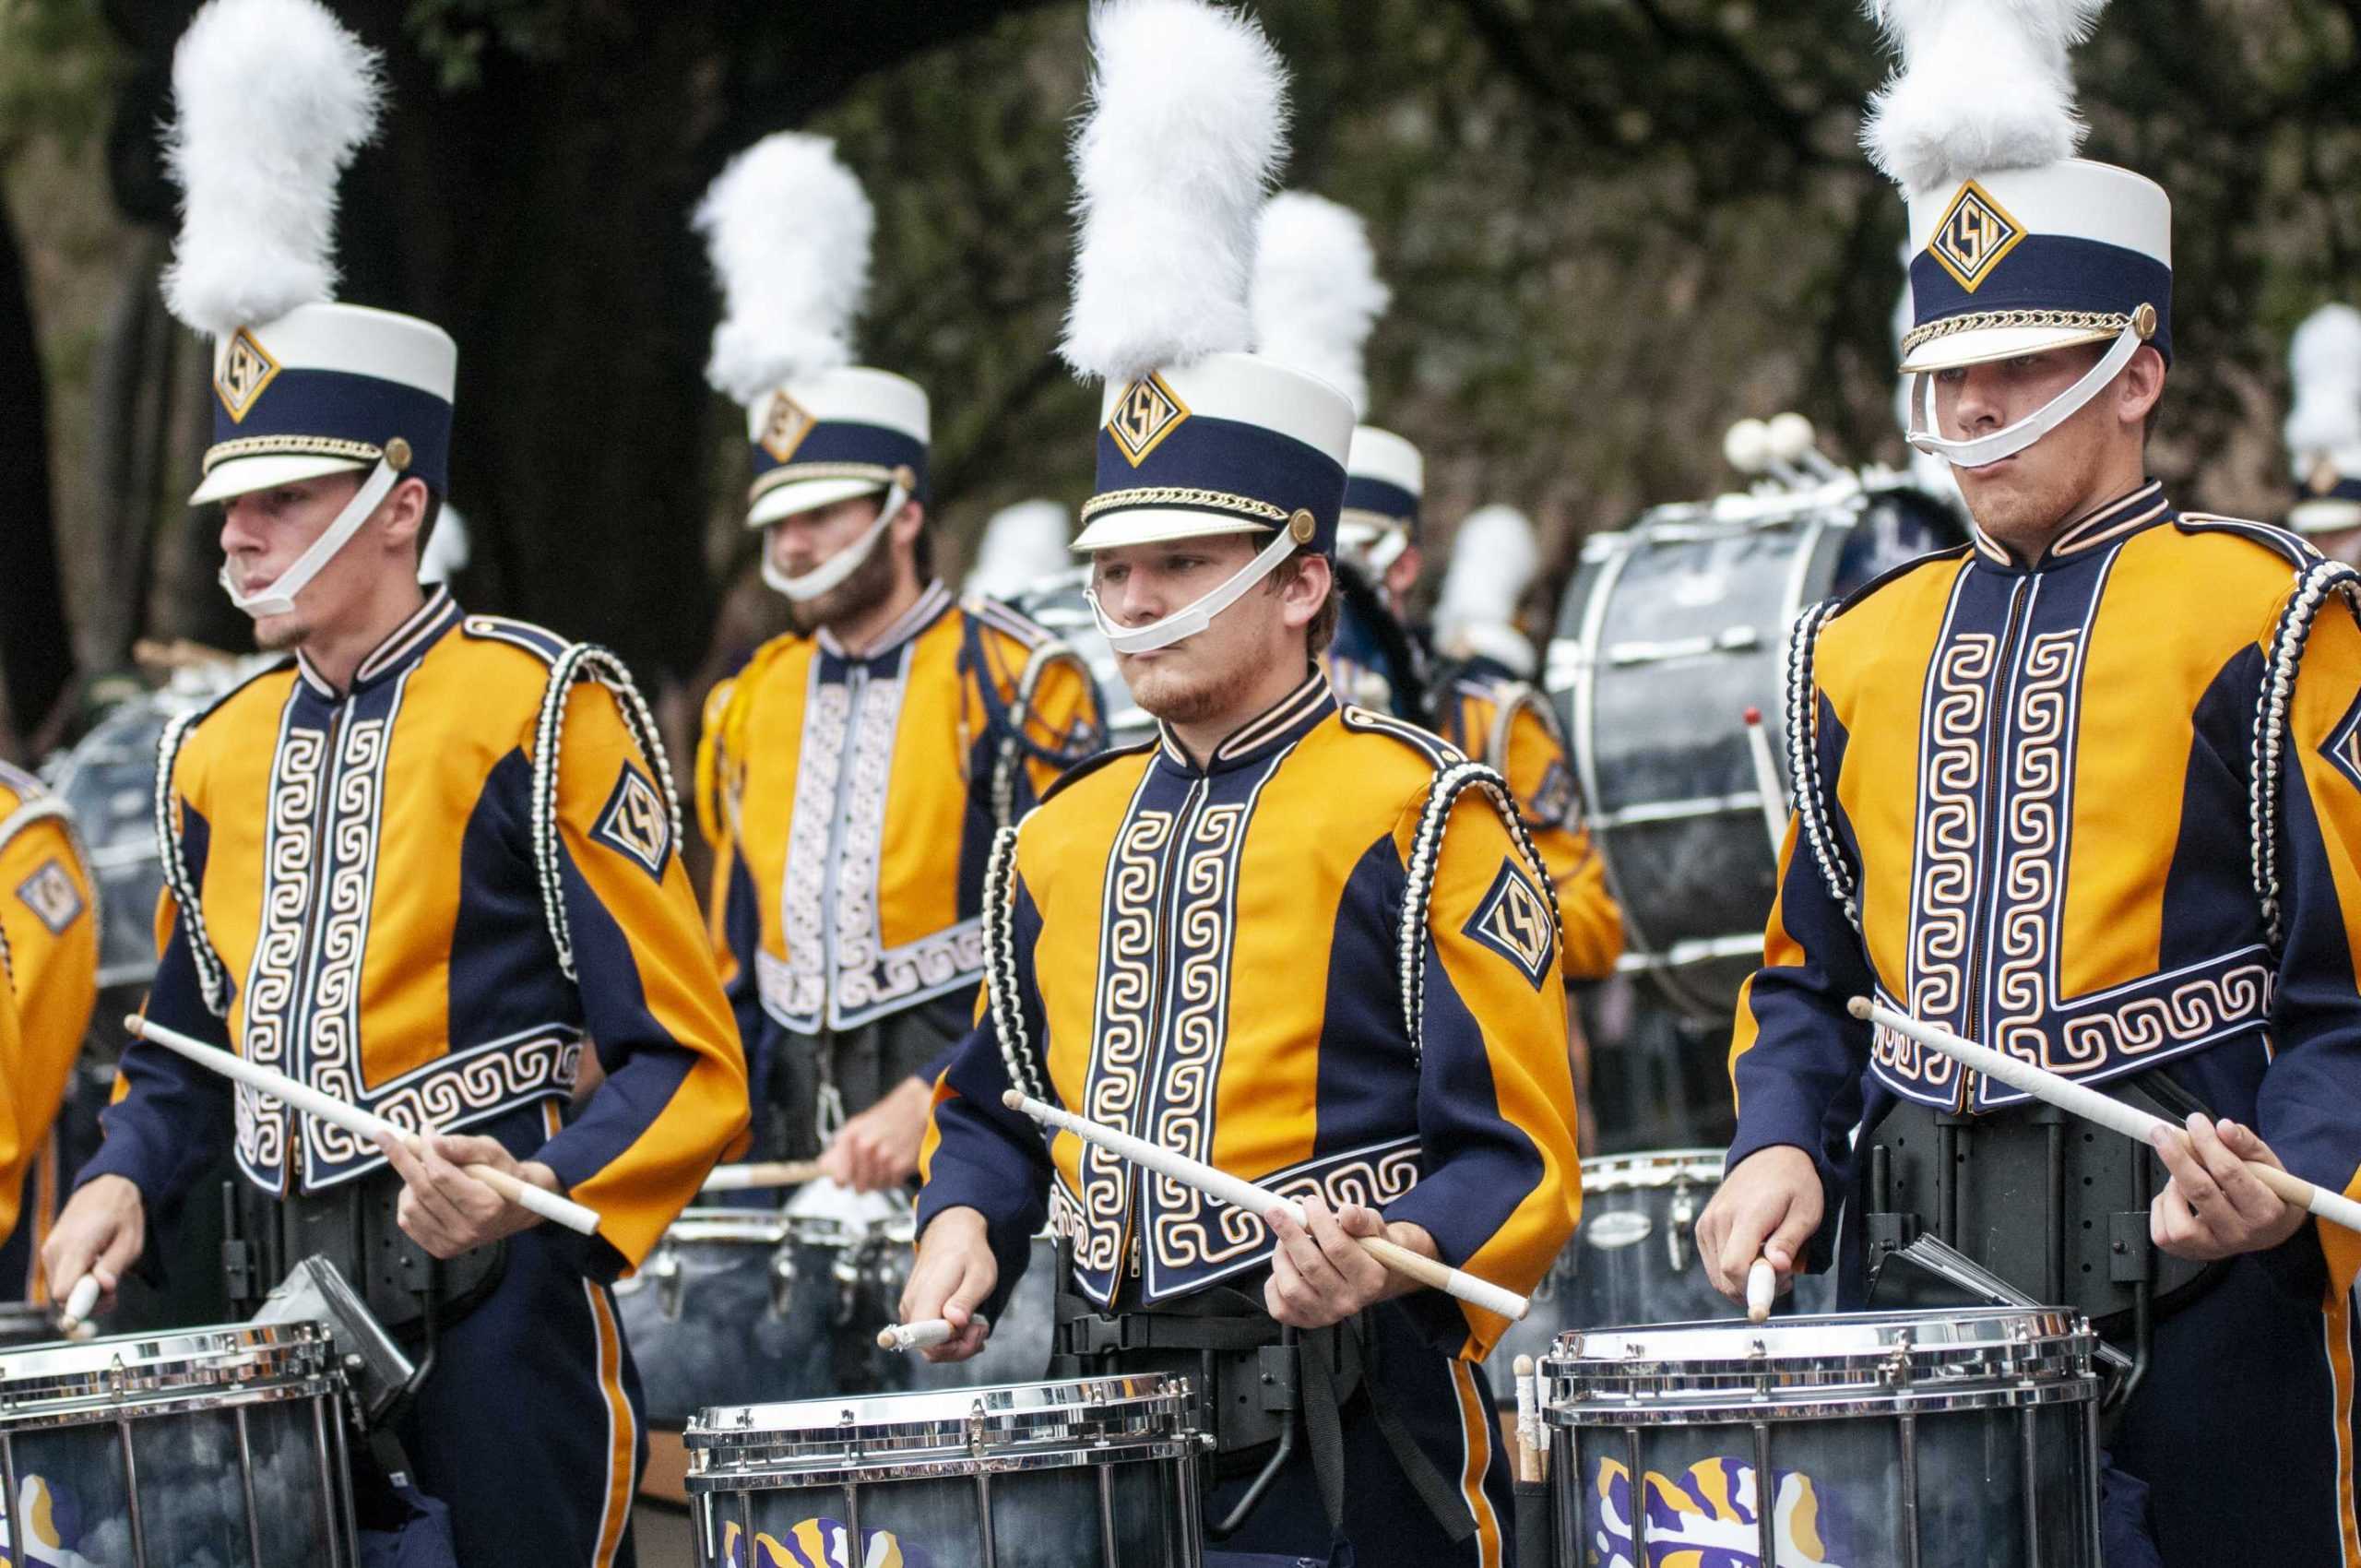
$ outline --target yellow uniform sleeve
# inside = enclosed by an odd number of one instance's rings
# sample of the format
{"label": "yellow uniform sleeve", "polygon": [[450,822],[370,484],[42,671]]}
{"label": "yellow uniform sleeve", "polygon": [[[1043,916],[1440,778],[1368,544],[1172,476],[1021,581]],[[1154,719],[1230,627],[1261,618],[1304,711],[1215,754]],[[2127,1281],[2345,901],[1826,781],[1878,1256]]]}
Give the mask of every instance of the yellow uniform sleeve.
{"label": "yellow uniform sleeve", "polygon": [[66,821],[54,814],[32,817],[12,833],[0,827],[0,931],[9,948],[18,1039],[17,1058],[7,1072],[18,1133],[14,1161],[0,1170],[0,1183],[14,1199],[21,1186],[26,1162],[38,1157],[64,1099],[95,1006],[99,954],[95,901],[90,873]]}
{"label": "yellow uniform sleeve", "polygon": [[1519,712],[1511,725],[1505,772],[1556,888],[1563,931],[1560,968],[1566,980],[1598,980],[1612,973],[1624,946],[1620,913],[1607,885],[1604,865],[1580,822],[1578,797],[1566,748],[1551,725],[1529,707]]}

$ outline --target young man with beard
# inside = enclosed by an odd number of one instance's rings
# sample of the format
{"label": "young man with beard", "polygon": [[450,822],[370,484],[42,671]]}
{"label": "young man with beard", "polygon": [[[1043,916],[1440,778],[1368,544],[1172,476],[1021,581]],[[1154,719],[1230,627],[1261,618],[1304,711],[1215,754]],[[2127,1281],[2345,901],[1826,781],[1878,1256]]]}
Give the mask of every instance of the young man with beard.
{"label": "young man with beard", "polygon": [[910,380],[846,362],[851,321],[867,273],[872,218],[867,197],[825,138],[784,132],[752,147],[718,177],[698,213],[728,299],[710,368],[717,386],[746,404],[754,475],[746,523],[762,531],[762,575],[789,602],[796,630],[764,646],[709,699],[698,767],[698,810],[717,858],[708,914],[750,1059],[758,1149],[766,1158],[818,1157],[826,1174],[858,1191],[899,1185],[915,1170],[931,1080],[946,1050],[967,1028],[982,962],[979,906],[986,843],[1065,766],[1097,749],[1100,728],[1089,671],[1030,621],[991,600],[956,601],[934,575],[927,497],[929,399]]}
{"label": "young man with beard", "polygon": [[[419,550],[447,485],[457,346],[427,321],[326,300],[333,175],[372,129],[380,96],[377,59],[313,0],[211,0],[176,52],[172,163],[188,196],[166,303],[214,342],[214,433],[194,503],[222,505],[223,586],[264,647],[291,652],[160,741],[157,811],[166,881],[148,1016],[428,1137],[371,1144],[141,1040],[125,1050],[117,1097],[42,1259],[62,1289],[89,1271],[110,1294],[142,1253],[150,1218],[219,1194],[189,1190],[219,1146],[233,1144],[239,1172],[233,1295],[254,1299],[307,1255],[324,1255],[427,1370],[392,1428],[418,1487],[447,1505],[460,1562],[629,1562],[629,1502],[643,1453],[635,1377],[620,1338],[610,1282],[638,1264],[745,1127],[744,1068],[680,851],[669,771],[647,708],[613,655],[421,592]],[[601,1216],[592,1236],[546,1226],[465,1170],[477,1163],[575,1199]],[[567,1112],[582,1052],[595,1049],[606,1084],[575,1118]]]}
{"label": "young man with beard", "polygon": [[[1224,1550],[1375,1564],[1499,1563],[1507,1482],[1479,1367],[1504,1320],[1388,1275],[1355,1241],[1380,1236],[1520,1290],[1538,1279],[1572,1229],[1579,1179],[1549,882],[1500,778],[1398,719],[1340,706],[1316,660],[1335,626],[1332,561],[1353,421],[1351,402],[1324,382],[1246,352],[1242,284],[1264,172],[1275,161],[1283,74],[1258,29],[1232,10],[1175,0],[1118,0],[1093,12],[1094,110],[1076,141],[1085,224],[1064,357],[1105,384],[1096,493],[1082,513],[1095,607],[1134,701],[1160,721],[1157,738],[1070,772],[996,849],[986,891],[988,1009],[937,1087],[905,1321],[943,1316],[957,1331],[934,1360],[973,1356],[1048,1214],[1072,1263],[1059,1282],[1058,1368],[1189,1375],[1212,1433],[1207,1518],[1245,1511]],[[1012,1087],[1300,1199],[1307,1218],[1240,1213],[1062,1134],[1051,1139],[1002,1100]],[[1205,115],[1190,93],[1216,90],[1251,113]],[[1265,1377],[1301,1391],[1300,1408],[1274,1409]],[[1138,235],[1158,236],[1154,266],[1141,272]]]}
{"label": "young man with beard", "polygon": [[[2144,470],[2146,428],[2164,391],[2170,353],[2169,198],[2129,171],[2077,160],[2065,54],[2089,7],[1999,6],[1965,14],[1924,1],[1887,7],[1904,55],[1866,138],[1909,198],[1915,318],[1901,368],[1918,378],[1912,445],[1952,462],[1975,526],[1971,544],[1927,557],[1798,620],[1792,643],[1790,766],[1797,802],[1761,968],[1741,993],[1731,1060],[1738,1122],[1726,1180],[1698,1226],[1702,1259],[1734,1298],[1758,1254],[1786,1274],[1838,1253],[1843,1304],[1943,1306],[1960,1297],[1893,1253],[1929,1234],[2037,1300],[2085,1313],[2140,1368],[2109,1432],[2108,1561],[2211,1564],[2263,1550],[2281,1562],[2352,1559],[2355,1238],[2280,1201],[2243,1162],[2281,1164],[2333,1191],[2361,1191],[2361,634],[2350,592],[2361,577],[2275,529],[2180,512]],[[2153,1151],[2058,1119],[2009,1087],[1849,1016],[1857,995],[2098,1087],[2177,1122]]]}

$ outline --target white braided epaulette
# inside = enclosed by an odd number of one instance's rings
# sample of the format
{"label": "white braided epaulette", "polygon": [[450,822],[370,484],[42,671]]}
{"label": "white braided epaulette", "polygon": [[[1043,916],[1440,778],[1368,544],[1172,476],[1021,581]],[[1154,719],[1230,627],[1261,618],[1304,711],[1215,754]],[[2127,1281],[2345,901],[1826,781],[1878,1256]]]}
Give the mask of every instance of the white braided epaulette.
{"label": "white braided epaulette", "polygon": [[155,827],[164,883],[178,909],[183,933],[186,938],[204,1005],[217,1017],[227,1017],[229,1003],[226,968],[211,941],[196,884],[189,871],[172,812],[172,780],[179,753],[203,712],[176,714],[167,723],[159,739],[154,805]]}
{"label": "white braided epaulette", "polygon": [[1806,608],[1794,622],[1787,645],[1784,697],[1785,742],[1797,813],[1812,854],[1831,895],[1857,933],[1861,929],[1858,901],[1849,869],[1843,862],[1829,815],[1824,782],[1816,744],[1817,701],[1812,670],[1818,636],[1839,605],[1831,600]]}
{"label": "white braided epaulette", "polygon": [[1562,924],[1554,883],[1502,774],[1485,764],[1464,759],[1444,766],[1430,784],[1411,846],[1402,917],[1397,933],[1398,987],[1414,1067],[1423,1055],[1424,949],[1427,924],[1443,837],[1451,811],[1460,796],[1470,790],[1479,790],[1507,828],[1518,850],[1533,873],[1550,915],[1556,952],[1563,948]]}
{"label": "white braided epaulette", "polygon": [[1011,1086],[1033,1099],[1047,1099],[1038,1058],[1025,1037],[1019,999],[1014,932],[1015,888],[1014,865],[1019,826],[1013,825],[996,828],[986,870],[981,914],[985,957],[985,986],[989,1015]]}
{"label": "white braided epaulette", "polygon": [[558,786],[565,705],[570,689],[582,678],[592,679],[615,693],[628,731],[653,767],[670,818],[675,854],[683,840],[683,822],[669,759],[653,716],[623,662],[612,651],[594,643],[569,644],[552,661],[536,727],[531,787],[533,850],[547,922],[561,969],[568,980],[578,980],[563,886]]}
{"label": "white braided epaulette", "polygon": [[2332,592],[2340,596],[2361,617],[2361,572],[2339,561],[2319,560],[2303,569],[2273,631],[2254,723],[2249,774],[2251,873],[2270,947],[2278,950],[2284,935],[2277,847],[2284,784],[2288,708],[2301,660],[2317,614]]}
{"label": "white braided epaulette", "polygon": [[[1026,753],[1025,733],[1039,683],[1050,668],[1062,663],[1072,665],[1081,675],[1086,690],[1095,691],[1096,677],[1086,660],[1070,644],[1051,638],[1032,646],[1005,715],[1006,732],[996,746],[990,789],[991,817],[996,832],[1013,826],[1017,776]],[[978,671],[978,680],[990,680],[989,671]]]}

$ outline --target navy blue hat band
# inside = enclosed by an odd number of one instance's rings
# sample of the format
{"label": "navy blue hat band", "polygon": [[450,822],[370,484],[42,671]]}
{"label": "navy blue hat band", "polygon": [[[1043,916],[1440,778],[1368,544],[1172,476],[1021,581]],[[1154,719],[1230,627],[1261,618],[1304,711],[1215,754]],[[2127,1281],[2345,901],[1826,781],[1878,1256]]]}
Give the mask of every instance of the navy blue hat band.
{"label": "navy blue hat band", "polygon": [[752,493],[758,495],[783,483],[826,478],[867,478],[887,482],[896,469],[908,469],[918,481],[911,491],[924,500],[927,474],[928,445],[906,432],[877,425],[844,421],[815,422],[797,441],[784,463],[760,443],[752,444],[753,481]]}
{"label": "navy blue hat band", "polygon": [[1112,434],[1103,426],[1097,436],[1097,493],[1083,511],[1083,522],[1108,512],[1161,508],[1224,512],[1274,529],[1287,526],[1297,511],[1310,512],[1314,527],[1309,549],[1323,554],[1332,552],[1347,479],[1343,465],[1311,445],[1263,425],[1192,413],[1172,424],[1134,464]]}
{"label": "navy blue hat band", "polygon": [[1910,270],[1915,325],[1903,342],[1905,355],[1930,339],[1962,331],[1992,327],[2086,327],[2095,334],[2119,333],[2143,303],[2155,311],[2157,327],[2148,341],[2170,362],[2171,268],[2153,257],[2121,246],[2075,236],[2033,233],[2017,242],[1970,292],[1930,250],[1913,256]]}
{"label": "navy blue hat band", "polygon": [[453,406],[433,393],[402,383],[349,372],[289,367],[279,370],[246,406],[243,420],[234,420],[219,398],[214,400],[213,442],[204,459],[208,473],[224,462],[249,457],[315,455],[371,462],[397,437],[408,443],[411,457],[405,472],[446,493]]}
{"label": "navy blue hat band", "polygon": [[1419,519],[1420,497],[1414,492],[1387,481],[1357,474],[1348,476],[1343,504],[1345,513],[1368,513],[1372,518],[1416,529]]}

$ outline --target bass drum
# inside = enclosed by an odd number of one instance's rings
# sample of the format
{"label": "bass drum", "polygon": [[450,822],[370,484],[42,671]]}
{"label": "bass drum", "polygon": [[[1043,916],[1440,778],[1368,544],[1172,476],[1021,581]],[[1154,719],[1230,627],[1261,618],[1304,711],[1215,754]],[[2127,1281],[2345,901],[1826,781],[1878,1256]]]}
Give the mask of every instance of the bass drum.
{"label": "bass drum", "polygon": [[1085,592],[1088,577],[1087,569],[1075,569],[1046,578],[1005,601],[1074,648],[1091,671],[1108,723],[1107,745],[1118,748],[1155,738],[1157,721],[1133,703],[1120,672],[1112,648],[1099,630]]}
{"label": "bass drum", "polygon": [[1783,689],[1786,635],[1803,607],[1852,590],[1907,559],[1965,541],[1964,525],[1946,505],[1894,479],[1845,477],[1809,490],[1764,492],[1651,509],[1629,530],[1592,537],[1563,606],[1550,650],[1548,686],[1569,737],[1591,834],[1623,915],[1627,951],[1623,961],[1680,1014],[1713,1024],[1727,1021],[1741,984],[1758,965],[1776,875],[1742,717],[1750,707],[1762,711],[1775,755],[1784,757]]}

